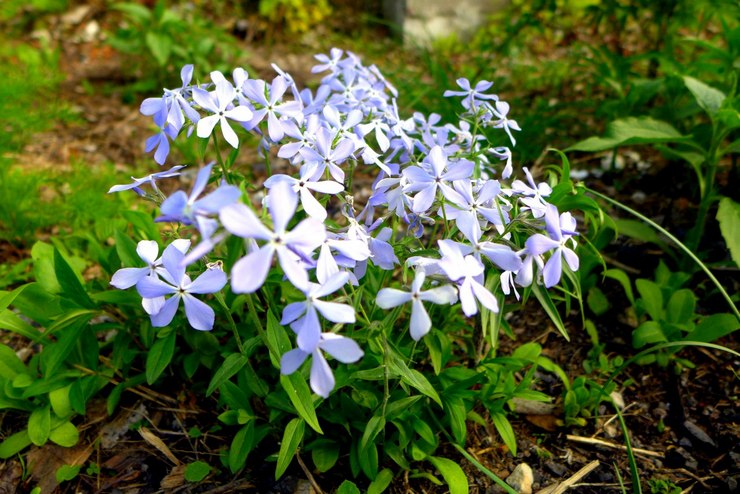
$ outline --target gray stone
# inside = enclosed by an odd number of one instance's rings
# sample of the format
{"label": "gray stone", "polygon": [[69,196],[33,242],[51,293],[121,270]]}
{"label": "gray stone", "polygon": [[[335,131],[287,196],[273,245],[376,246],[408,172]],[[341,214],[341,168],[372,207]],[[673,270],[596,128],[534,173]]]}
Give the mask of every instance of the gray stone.
{"label": "gray stone", "polygon": [[525,463],[520,463],[506,479],[506,483],[514,489],[520,494],[530,494],[533,492],[532,487],[534,480],[533,472],[530,466]]}

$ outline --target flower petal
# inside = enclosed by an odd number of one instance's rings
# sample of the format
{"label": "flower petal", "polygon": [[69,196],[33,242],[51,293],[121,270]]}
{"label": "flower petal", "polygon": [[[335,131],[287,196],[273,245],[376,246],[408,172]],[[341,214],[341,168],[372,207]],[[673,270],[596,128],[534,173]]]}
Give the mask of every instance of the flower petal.
{"label": "flower petal", "polygon": [[282,355],[280,363],[281,370],[281,374],[285,375],[289,375],[296,371],[301,366],[308,356],[309,353],[304,352],[298,348],[291,350]]}
{"label": "flower petal", "polygon": [[253,238],[263,240],[270,240],[272,237],[272,232],[263,225],[252,210],[242,203],[227,205],[221,209],[219,213],[220,220],[224,227],[231,233],[243,238]]}
{"label": "flower petal", "polygon": [[431,327],[431,320],[420,299],[415,299],[412,303],[412,307],[410,325],[410,336],[416,341],[420,340],[422,337],[428,333]]}
{"label": "flower petal", "polygon": [[226,285],[227,281],[226,273],[217,268],[212,269],[208,269],[192,282],[186,289],[187,293],[202,294],[206,294],[218,292]]}
{"label": "flower petal", "polygon": [[319,351],[315,351],[313,354],[313,358],[310,375],[310,384],[313,391],[318,395],[327,398],[335,385],[335,379],[327,361]]}
{"label": "flower petal", "polygon": [[323,333],[320,348],[340,362],[347,364],[356,362],[361,359],[364,353],[358,344],[352,339],[331,333]]}
{"label": "flower petal", "polygon": [[183,296],[183,300],[188,321],[193,328],[202,331],[207,331],[212,330],[215,318],[215,314],[212,308],[207,304],[199,300],[186,292]]}
{"label": "flower petal", "polygon": [[325,319],[337,323],[355,323],[355,311],[352,306],[345,304],[316,300],[312,303]]}
{"label": "flower petal", "polygon": [[142,298],[154,298],[177,292],[177,288],[163,281],[156,276],[144,276],[136,285],[137,291]]}
{"label": "flower petal", "polygon": [[274,248],[270,245],[266,245],[252,252],[235,263],[231,272],[231,286],[234,293],[252,293],[256,291],[263,285],[272,262],[272,258],[274,253]]}
{"label": "flower petal", "polygon": [[180,296],[178,295],[174,295],[168,299],[157,313],[150,316],[151,320],[152,326],[157,327],[165,327],[171,322],[179,306]]}
{"label": "flower petal", "polygon": [[116,271],[111,279],[110,284],[116,288],[121,289],[126,289],[137,284],[142,279],[148,275],[151,270],[147,267],[142,268],[123,268]]}
{"label": "flower petal", "polygon": [[384,309],[389,309],[398,306],[411,300],[411,293],[392,288],[383,288],[377,293],[376,302],[378,306]]}

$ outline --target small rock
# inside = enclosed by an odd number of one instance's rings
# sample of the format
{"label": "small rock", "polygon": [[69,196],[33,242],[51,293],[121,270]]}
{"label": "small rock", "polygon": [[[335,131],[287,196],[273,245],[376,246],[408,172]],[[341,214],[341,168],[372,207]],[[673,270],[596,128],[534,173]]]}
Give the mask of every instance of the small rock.
{"label": "small rock", "polygon": [[701,428],[696,424],[690,420],[686,420],[683,424],[686,429],[693,437],[706,445],[716,448],[716,444],[708,434]]}
{"label": "small rock", "polygon": [[562,477],[566,474],[568,470],[566,466],[556,462],[550,460],[545,462],[545,466],[554,474],[560,477]]}
{"label": "small rock", "polygon": [[525,463],[520,463],[514,470],[504,481],[520,494],[532,494],[532,486],[534,479],[533,472],[530,466]]}
{"label": "small rock", "polygon": [[88,5],[81,5],[69,11],[61,17],[62,23],[69,26],[74,26],[79,24],[87,17],[91,10],[91,7]]}

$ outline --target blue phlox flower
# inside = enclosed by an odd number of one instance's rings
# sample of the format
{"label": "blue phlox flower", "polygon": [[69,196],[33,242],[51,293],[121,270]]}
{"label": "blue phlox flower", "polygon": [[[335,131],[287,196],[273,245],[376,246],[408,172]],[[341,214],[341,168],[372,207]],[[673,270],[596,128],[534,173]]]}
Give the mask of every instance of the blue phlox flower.
{"label": "blue phlox flower", "polygon": [[313,195],[311,191],[326,194],[338,194],[344,190],[344,186],[338,182],[327,180],[317,180],[316,174],[319,164],[317,163],[309,163],[302,166],[300,170],[300,178],[295,178],[289,175],[279,174],[273,175],[264,182],[264,186],[269,189],[278,182],[282,182],[290,184],[299,197],[304,210],[308,215],[323,222],[327,216],[326,210]]}
{"label": "blue phlox flower", "polygon": [[387,123],[381,118],[375,117],[370,122],[358,125],[358,130],[363,138],[372,133],[381,151],[382,152],[386,152],[390,146],[390,142],[388,135],[391,131],[391,130]]}
{"label": "blue phlox flower", "polygon": [[241,192],[237,187],[223,183],[214,191],[202,198],[198,199],[208,183],[213,163],[203,167],[198,173],[192,190],[189,196],[183,191],[177,191],[165,200],[160,208],[162,214],[155,221],[181,222],[186,225],[195,225],[203,236],[207,239],[217,226],[211,216],[217,215],[222,208],[239,200]]}
{"label": "blue phlox flower", "polygon": [[369,247],[365,241],[357,239],[348,239],[344,236],[327,233],[327,237],[322,244],[319,253],[316,265],[316,277],[320,284],[324,284],[327,280],[340,271],[340,266],[348,269],[354,267],[358,261],[366,261],[371,255]]}
{"label": "blue phlox flower", "polygon": [[506,163],[501,175],[503,179],[507,179],[513,174],[512,157],[511,150],[507,147],[496,147],[488,150],[489,153],[496,157],[501,161],[506,160]]}
{"label": "blue phlox flower", "polygon": [[212,329],[215,321],[215,313],[209,305],[194,297],[195,294],[208,294],[220,291],[227,284],[227,275],[219,268],[208,269],[192,281],[181,264],[184,253],[177,249],[166,249],[162,257],[162,263],[165,270],[163,277],[166,281],[154,276],[147,276],[137,283],[137,290],[143,298],[154,298],[170,296],[156,313],[150,315],[153,327],[164,327],[171,323],[182,299],[185,308],[186,316],[189,323],[194,329],[206,331]]}
{"label": "blue phlox flower", "polygon": [[513,145],[516,145],[516,141],[511,132],[511,130],[521,131],[521,129],[516,121],[508,118],[507,116],[510,108],[509,104],[503,101],[496,101],[494,105],[491,108],[492,113],[499,119],[491,124],[495,128],[503,128],[509,137]]}
{"label": "blue phlox flower", "polygon": [[156,180],[178,176],[180,175],[179,170],[185,167],[185,165],[177,165],[166,171],[154,173],[141,178],[130,177],[133,181],[132,183],[123,185],[115,185],[110,188],[108,192],[109,193],[117,192],[125,190],[133,190],[140,195],[144,195],[144,193],[140,187],[148,183],[156,193],[160,193],[156,185]]}
{"label": "blue phlox flower", "polygon": [[248,106],[240,105],[234,107],[233,102],[236,97],[236,91],[233,85],[224,78],[216,82],[216,91],[211,93],[199,88],[193,89],[193,99],[200,106],[213,114],[199,120],[197,127],[197,136],[201,138],[209,138],[215,126],[219,123],[225,140],[234,148],[238,148],[239,140],[235,132],[230,125],[228,119],[241,123],[250,121],[254,115]]}
{"label": "blue phlox flower", "polygon": [[[245,82],[250,79],[248,73],[243,67],[237,67],[232,72],[233,85],[236,98],[240,105],[250,109],[251,111],[251,103],[244,94],[244,88]],[[220,71],[214,71],[209,74],[214,84],[218,84],[223,82],[230,83]]]}
{"label": "blue phlox flower", "polygon": [[425,167],[413,165],[404,169],[403,174],[408,181],[404,189],[405,193],[417,192],[413,199],[412,210],[417,213],[423,213],[429,210],[436,197],[438,188],[445,195],[451,187],[448,182],[469,178],[472,174],[474,165],[471,161],[465,160],[450,163],[441,146],[433,146],[424,162]]}
{"label": "blue phlox flower", "polygon": [[291,160],[295,162],[304,158],[299,154],[302,149],[312,149],[315,147],[316,135],[321,126],[321,122],[319,116],[315,114],[311,114],[305,118],[303,128],[300,128],[295,122],[288,120],[283,123],[283,128],[285,135],[296,140],[287,142],[280,147],[278,151],[278,156],[282,158]]}
{"label": "blue phlox flower", "polygon": [[[449,202],[449,207],[445,211],[446,219],[455,220],[459,229],[464,232],[470,230],[462,226],[463,222],[482,221],[486,224],[490,222],[498,228],[508,224],[510,220],[506,210],[506,205],[499,203],[498,198],[501,193],[500,183],[495,180],[482,181],[474,190],[472,181],[468,179],[453,181],[451,192],[448,190],[445,196]],[[439,216],[443,216],[440,211]]]}
{"label": "blue phlox flower", "polygon": [[508,296],[513,292],[517,300],[520,300],[520,295],[516,288],[516,284],[514,278],[514,272],[510,271],[503,271],[500,276],[500,283],[501,289],[504,294]]}
{"label": "blue phlox flower", "polygon": [[282,139],[285,133],[281,117],[292,118],[300,121],[303,117],[301,110],[301,103],[297,101],[282,101],[282,97],[288,88],[288,84],[285,78],[277,75],[269,86],[262,80],[250,80],[245,83],[244,91],[253,103],[255,108],[252,119],[245,126],[248,130],[255,129],[266,117],[268,125],[268,134],[272,142],[277,143]]}
{"label": "blue phlox flower", "polygon": [[491,88],[493,84],[492,82],[484,80],[477,82],[474,87],[471,87],[470,81],[465,78],[459,78],[456,82],[463,91],[447,90],[443,93],[443,97],[460,96],[464,97],[462,103],[465,108],[470,109],[475,109],[476,103],[480,103],[480,100],[497,100],[498,96],[494,94],[485,94],[484,92]]}
{"label": "blue phlox flower", "polygon": [[301,366],[308,356],[312,356],[312,361],[310,375],[310,387],[317,395],[327,398],[335,386],[335,379],[327,361],[322,352],[327,353],[340,362],[347,364],[359,361],[364,354],[357,343],[353,340],[333,333],[323,333],[317,347],[311,352],[305,352],[299,348],[294,349],[284,354],[281,359],[281,374],[286,375],[292,374]]}
{"label": "blue phlox flower", "polygon": [[422,269],[417,269],[412,283],[410,293],[392,288],[384,288],[379,291],[376,298],[377,305],[384,309],[389,309],[408,302],[412,304],[410,323],[410,334],[413,339],[418,341],[431,330],[432,322],[422,302],[424,301],[436,304],[453,304],[457,302],[457,291],[449,284],[423,291],[421,290],[426,276]]}
{"label": "blue phlox flower", "polygon": [[289,88],[290,88],[295,101],[303,103],[302,97],[300,92],[294,79],[291,74],[283,70],[277,65],[272,62],[271,66],[280,76],[284,78]]}
{"label": "blue phlox flower", "polygon": [[464,255],[459,244],[451,240],[438,240],[439,249],[443,256],[438,262],[439,266],[449,279],[457,284],[459,293],[459,298],[463,312],[468,318],[478,313],[477,301],[493,312],[499,311],[497,300],[493,295],[483,284],[483,277],[485,269],[482,263],[472,255]]}
{"label": "blue phlox flower", "polygon": [[286,229],[297,208],[298,197],[288,182],[276,182],[270,190],[266,200],[267,205],[273,224],[273,232],[264,226],[251,209],[240,203],[231,205],[222,209],[219,216],[222,224],[231,233],[240,237],[265,241],[263,245],[236,262],[231,273],[231,283],[234,293],[252,293],[260,288],[264,282],[275,254],[287,278],[293,285],[302,290],[308,286],[308,277],[305,267],[310,261],[311,253],[322,244],[326,236],[325,226],[321,221],[310,217],[303,220],[291,232]]}
{"label": "blue phlox flower", "polygon": [[320,63],[312,67],[311,72],[314,73],[320,73],[328,70],[334,72],[338,69],[340,61],[343,55],[343,50],[336,48],[331,48],[329,55],[321,54],[314,55],[314,58]]}
{"label": "blue phlox flower", "polygon": [[309,282],[304,292],[307,300],[289,304],[284,308],[281,321],[282,325],[290,325],[297,335],[297,345],[303,351],[309,353],[315,350],[321,339],[321,326],[318,315],[319,313],[326,319],[332,322],[342,324],[350,324],[355,322],[355,309],[350,305],[334,302],[328,302],[319,299],[335,292],[344,286],[349,280],[348,272],[341,271],[333,275],[322,284],[318,284]]}
{"label": "blue phlox flower", "polygon": [[557,208],[549,204],[545,216],[545,220],[548,236],[537,233],[528,238],[525,244],[526,251],[532,255],[541,255],[549,251],[553,251],[542,272],[545,285],[548,289],[557,284],[562,276],[562,259],[564,259],[573,272],[579,269],[579,258],[568,245],[569,243],[575,247],[576,221],[569,212],[564,213],[559,216]]}
{"label": "blue phlox flower", "polygon": [[315,95],[309,88],[305,88],[301,91],[299,100],[301,101],[303,108],[303,114],[306,116],[318,113],[322,111],[327,99],[331,95],[331,90],[330,86],[326,84],[321,84],[316,90]]}
{"label": "blue phlox flower", "polygon": [[519,200],[525,205],[524,209],[529,209],[535,218],[540,218],[544,216],[547,210],[549,205],[543,198],[548,196],[553,192],[549,184],[542,182],[536,185],[532,176],[527,167],[522,167],[530,186],[519,180],[513,181],[511,187],[512,192],[521,196]]}
{"label": "blue phlox flower", "polygon": [[306,162],[320,164],[316,171],[319,176],[328,168],[330,174],[338,183],[344,183],[345,176],[344,172],[339,165],[348,159],[355,150],[354,142],[350,139],[341,139],[334,145],[336,133],[326,128],[320,128],[317,134],[315,144],[317,149],[306,148],[302,148],[300,152]]}
{"label": "blue phlox flower", "polygon": [[482,261],[481,256],[485,256],[487,258],[502,270],[515,272],[522,268],[522,261],[518,254],[512,249],[509,246],[489,241],[480,241],[482,233],[479,223],[476,218],[469,216],[464,216],[462,221],[458,221],[458,225],[460,230],[463,234],[471,243],[471,245],[456,243],[463,255],[472,254],[477,260]]}

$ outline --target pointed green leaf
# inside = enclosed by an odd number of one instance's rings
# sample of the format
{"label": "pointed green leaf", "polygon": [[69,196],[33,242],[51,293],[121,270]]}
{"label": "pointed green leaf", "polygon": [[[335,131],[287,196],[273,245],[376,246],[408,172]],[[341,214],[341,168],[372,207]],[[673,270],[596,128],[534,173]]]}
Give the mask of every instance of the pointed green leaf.
{"label": "pointed green leaf", "polygon": [[305,427],[305,421],[299,418],[294,418],[286,426],[278,455],[275,477],[276,480],[280,478],[288,467],[296,453],[304,435]]}
{"label": "pointed green leaf", "polygon": [[722,314],[713,314],[701,320],[694,330],[686,336],[685,340],[705,342],[710,343],[722,337],[732,333],[740,328],[740,321],[734,315],[724,313]]}
{"label": "pointed green leaf", "polygon": [[311,392],[304,378],[297,372],[288,376],[282,375],[280,377],[281,385],[287,394],[300,417],[313,429],[320,434],[324,434],[320,426],[313,403]]}
{"label": "pointed green leaf", "polygon": [[211,470],[210,466],[206,462],[200,461],[194,461],[196,462],[189,463],[186,467],[184,475],[185,480],[192,483],[200,482],[207,477]]}
{"label": "pointed green leaf", "polygon": [[683,76],[684,82],[689,90],[693,95],[700,107],[703,109],[713,118],[719,109],[726,96],[720,91],[698,80],[688,76]]}
{"label": "pointed green leaf", "polygon": [[37,446],[41,446],[46,443],[49,437],[51,426],[51,415],[50,408],[47,404],[47,406],[36,408],[29,417],[28,422],[28,434],[31,442]]}
{"label": "pointed green leaf", "polygon": [[255,438],[254,421],[251,421],[239,430],[232,441],[228,454],[228,465],[232,473],[235,473],[245,465],[247,458],[254,446],[255,442]]}
{"label": "pointed green leaf", "polygon": [[429,456],[428,459],[440,473],[448,485],[450,494],[467,494],[469,491],[469,486],[467,477],[461,467],[454,461],[444,458]]}
{"label": "pointed green leaf", "polygon": [[78,274],[74,271],[59,250],[55,248],[53,256],[54,262],[54,268],[57,280],[61,287],[63,294],[68,298],[83,307],[90,309],[96,307],[88,295],[82,284],[81,279]]}
{"label": "pointed green leaf", "polygon": [[386,468],[378,473],[376,477],[369,485],[367,491],[368,494],[381,494],[389,487],[391,482],[393,478],[393,474],[391,470]]}
{"label": "pointed green leaf", "polygon": [[32,444],[27,429],[25,429],[6,438],[0,445],[0,459],[7,459],[13,456]]}
{"label": "pointed green leaf", "polygon": [[517,452],[517,446],[516,437],[512,427],[508,419],[504,413],[500,412],[490,413],[495,427],[505,444],[510,450],[512,455],[516,456]]}
{"label": "pointed green leaf", "polygon": [[719,223],[720,229],[732,259],[736,265],[740,267],[740,204],[727,197],[723,197],[719,202],[719,206],[716,217]]}
{"label": "pointed green leaf", "polygon": [[394,355],[389,364],[391,373],[400,378],[402,382],[413,387],[436,402],[441,408],[442,402],[437,392],[425,376],[418,371],[409,368],[399,357]]}
{"label": "pointed green leaf", "polygon": [[668,123],[648,117],[631,117],[612,121],[608,126],[604,137],[591,137],[577,143],[565,150],[568,151],[600,152],[621,146],[645,144],[653,144],[669,142],[681,142],[690,140],[690,136],[684,136]]}
{"label": "pointed green leaf", "polygon": [[542,286],[536,283],[531,284],[532,291],[555,326],[568,342],[570,338],[560,315],[547,290]]}
{"label": "pointed green leaf", "polygon": [[359,489],[354,482],[348,480],[344,480],[337,489],[335,494],[361,494]]}
{"label": "pointed green leaf", "polygon": [[14,351],[9,347],[3,344],[0,344],[0,376],[9,380],[11,380],[18,374],[24,374],[28,372],[26,367]]}
{"label": "pointed green leaf", "polygon": [[206,396],[210,396],[218,387],[237,373],[247,364],[248,359],[243,355],[239,353],[233,353],[227,357],[213,376],[206,392]]}
{"label": "pointed green leaf", "polygon": [[176,336],[176,332],[172,331],[166,337],[159,339],[153,344],[148,353],[145,366],[147,383],[151,385],[158,379],[170,363],[174,355]]}

